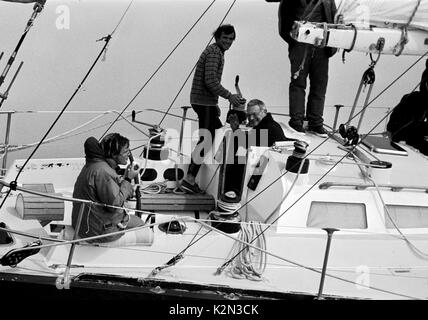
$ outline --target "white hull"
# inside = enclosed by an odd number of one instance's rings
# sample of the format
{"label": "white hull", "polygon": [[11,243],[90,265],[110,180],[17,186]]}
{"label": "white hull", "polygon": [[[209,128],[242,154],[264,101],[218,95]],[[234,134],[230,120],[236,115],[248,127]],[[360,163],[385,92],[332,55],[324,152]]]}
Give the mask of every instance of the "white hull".
{"label": "white hull", "polygon": [[[257,148],[248,157],[249,161],[244,186],[248,181],[261,153],[269,159],[268,165],[255,191],[246,189],[245,201],[258,196],[247,208],[240,211],[244,227],[249,220],[263,221],[272,213],[273,224],[264,224],[262,228],[268,228],[265,235],[265,249],[258,250],[256,243],[250,244],[257,254],[253,257],[255,265],[261,252],[265,254],[266,266],[260,281],[232,277],[230,265],[219,274],[215,272],[237,252],[237,246],[246,242],[240,238],[240,233],[225,234],[211,227],[206,213],[201,213],[200,220],[195,219],[194,212],[156,212],[153,243],[146,245],[127,245],[118,247],[96,246],[81,244],[76,246],[69,271],[70,288],[83,285],[79,282],[84,274],[117,277],[143,283],[158,281],[157,295],[165,291],[162,286],[180,288],[186,285],[201,286],[208,291],[223,288],[225,292],[262,293],[266,296],[281,295],[316,297],[318,293],[327,239],[327,233],[319,227],[308,227],[312,202],[339,203],[362,203],[366,211],[367,227],[343,228],[333,234],[323,292],[323,297],[353,299],[428,299],[428,287],[426,281],[420,281],[428,277],[427,259],[410,248],[395,229],[385,226],[385,214],[377,192],[375,188],[340,187],[340,184],[362,185],[365,181],[359,175],[360,170],[357,165],[344,164],[337,167],[330,176],[320,181],[338,185],[322,188],[318,185],[311,190],[312,183],[332,167],[332,163],[312,159],[310,163],[310,175],[299,177],[291,193],[286,197],[295,176],[284,173],[284,167],[290,152],[281,153]],[[372,172],[379,185],[395,185],[410,186],[398,192],[381,186],[382,199],[388,204],[426,207],[427,199],[423,181],[418,184],[421,169],[427,174],[427,159],[406,148],[410,156],[382,155],[382,159],[394,163],[394,171]],[[74,181],[85,159],[46,159],[32,161],[22,173],[20,183],[53,183],[57,192],[70,198]],[[44,276],[49,275],[51,286],[65,287],[62,281],[70,252],[71,244],[43,248],[39,253],[24,260],[14,268],[0,265],[0,273],[4,275],[21,275]],[[58,233],[52,233],[49,224],[43,228],[36,219],[23,220],[16,214],[15,205],[18,190],[9,196],[1,213],[2,219],[11,230],[18,230],[44,237],[57,237]],[[428,226],[401,229],[407,240],[423,252],[428,252]],[[311,135],[301,137],[310,142],[312,148],[319,148],[317,154],[344,155],[335,142],[319,145],[323,140]],[[174,219],[182,220],[187,225],[184,234],[167,234],[158,228],[158,224]],[[0,257],[13,248],[20,248],[34,239],[14,234],[15,243],[0,247]],[[187,247],[192,240],[200,237],[199,241],[184,251],[183,259],[153,275],[152,270],[165,264],[173,257]],[[50,223],[68,228],[71,222],[71,202],[65,202],[65,220]],[[5,178],[7,182],[14,176],[22,161],[16,161]],[[410,170],[403,175],[400,170],[410,161],[420,170]],[[207,190],[216,196],[218,180],[217,175]],[[201,168],[201,176],[213,176],[209,165]],[[267,192],[261,192],[281,175],[285,175]],[[148,166],[162,170],[162,164],[150,160]],[[201,187],[205,188],[209,182],[201,181]],[[60,239],[72,239],[64,236],[61,232]],[[304,200],[296,201],[306,193]]]}

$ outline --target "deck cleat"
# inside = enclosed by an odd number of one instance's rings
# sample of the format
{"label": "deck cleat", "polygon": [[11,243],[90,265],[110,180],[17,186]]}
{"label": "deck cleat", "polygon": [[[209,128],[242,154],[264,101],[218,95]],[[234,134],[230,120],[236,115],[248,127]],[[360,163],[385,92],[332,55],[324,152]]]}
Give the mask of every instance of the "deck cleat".
{"label": "deck cleat", "polygon": [[40,248],[38,248],[22,250],[24,248],[33,247],[37,247],[43,244],[40,240],[35,241],[35,242],[28,244],[22,248],[19,248],[13,249],[6,253],[0,260],[0,264],[4,266],[9,266],[14,267],[20,263],[21,261],[30,256],[36,254],[40,251]]}
{"label": "deck cleat", "polygon": [[185,232],[186,228],[186,226],[178,221],[177,220],[173,220],[160,224],[159,224],[158,228],[162,231],[168,234],[182,234]]}

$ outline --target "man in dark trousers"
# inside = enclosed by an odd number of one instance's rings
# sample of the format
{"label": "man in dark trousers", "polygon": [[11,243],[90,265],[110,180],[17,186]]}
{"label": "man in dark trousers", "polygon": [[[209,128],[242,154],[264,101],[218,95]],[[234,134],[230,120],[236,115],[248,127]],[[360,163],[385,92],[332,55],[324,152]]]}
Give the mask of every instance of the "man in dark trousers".
{"label": "man in dark trousers", "polygon": [[[239,105],[246,102],[240,95],[232,93],[222,86],[221,81],[224,64],[224,53],[230,48],[236,37],[235,29],[231,24],[222,25],[214,32],[215,42],[206,48],[200,56],[195,69],[190,96],[190,101],[193,109],[198,115],[200,139],[192,154],[191,162],[186,176],[181,183],[181,188],[190,193],[202,193],[195,181],[196,176],[200,168],[203,157],[209,146],[212,146],[215,135],[215,130],[221,128],[222,124],[220,120],[220,110],[218,104],[219,96],[229,100],[230,104],[235,105]],[[203,140],[209,136],[208,141]]]}
{"label": "man in dark trousers", "polygon": [[420,91],[415,91],[403,96],[399,104],[394,108],[387,126],[387,130],[392,141],[396,142],[403,141],[416,148],[424,154],[428,156],[428,59],[426,62],[426,68],[422,74],[420,86]]}
{"label": "man in dark trousers", "polygon": [[328,137],[323,127],[323,115],[326,91],[328,80],[329,58],[335,54],[337,50],[329,47],[316,47],[312,45],[300,43],[293,39],[290,35],[294,21],[306,20],[312,22],[321,22],[334,23],[334,17],[336,12],[336,8],[334,0],[281,0],[279,7],[279,34],[288,44],[289,57],[291,66],[291,80],[289,86],[289,98],[290,118],[289,125],[298,132],[305,132],[303,126],[303,122],[305,118],[305,100],[308,75],[310,82],[310,89],[307,101],[306,110],[306,118],[308,122],[308,131],[322,137]]}

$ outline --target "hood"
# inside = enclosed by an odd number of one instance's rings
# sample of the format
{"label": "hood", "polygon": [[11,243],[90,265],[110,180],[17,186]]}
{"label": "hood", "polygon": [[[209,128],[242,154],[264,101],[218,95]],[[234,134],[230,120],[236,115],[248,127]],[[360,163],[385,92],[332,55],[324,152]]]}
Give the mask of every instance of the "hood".
{"label": "hood", "polygon": [[428,58],[426,62],[426,67],[422,75],[420,86],[420,92],[425,93],[423,94],[428,94]]}
{"label": "hood", "polygon": [[103,159],[104,159],[104,153],[102,148],[98,141],[95,137],[90,137],[85,141],[84,146],[84,148],[86,160]]}

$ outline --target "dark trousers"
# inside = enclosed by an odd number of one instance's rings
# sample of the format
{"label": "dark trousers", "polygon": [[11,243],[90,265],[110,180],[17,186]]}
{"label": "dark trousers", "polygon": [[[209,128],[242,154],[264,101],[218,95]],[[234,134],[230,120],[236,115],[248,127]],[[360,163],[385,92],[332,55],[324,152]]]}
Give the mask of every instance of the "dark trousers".
{"label": "dark trousers", "polygon": [[244,145],[240,144],[241,142],[237,136],[232,135],[230,138],[233,139],[233,145],[229,146],[229,150],[227,150],[227,157],[224,166],[224,189],[222,190],[223,194],[229,191],[233,191],[237,194],[236,202],[240,202],[243,186],[243,180],[245,172],[246,162],[246,156],[237,156],[236,154],[240,146],[246,149],[247,147],[247,136],[245,132],[245,141],[243,141]]}
{"label": "dark trousers", "polygon": [[[306,115],[309,127],[317,127],[323,125],[323,114],[325,98],[328,80],[329,59],[326,48],[318,48],[300,43],[294,43],[289,46],[289,56],[291,68],[291,80],[289,86],[289,106],[290,119],[289,124],[292,126],[302,126],[305,116],[305,102],[307,82],[308,75],[310,82],[310,87],[307,104]],[[303,59],[305,59],[302,70],[300,70],[299,76],[294,80],[293,75],[298,71],[302,64]],[[306,57],[305,57],[305,48],[307,48]]]}
{"label": "dark trousers", "polygon": [[[206,129],[210,132],[212,139],[210,146],[213,144],[215,135],[215,130],[220,128],[223,126],[220,120],[218,115],[216,106],[211,106],[193,105],[192,103],[192,108],[196,113],[198,117],[199,129]],[[194,154],[192,154],[191,164],[190,164],[188,169],[188,173],[196,177],[197,174],[200,168],[201,164],[194,161]],[[204,137],[200,135],[199,141],[198,141],[197,145],[201,144],[204,140]],[[203,158],[203,149],[200,155]]]}

